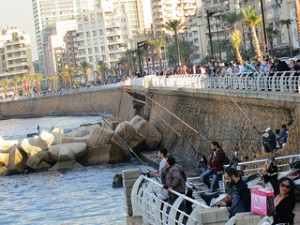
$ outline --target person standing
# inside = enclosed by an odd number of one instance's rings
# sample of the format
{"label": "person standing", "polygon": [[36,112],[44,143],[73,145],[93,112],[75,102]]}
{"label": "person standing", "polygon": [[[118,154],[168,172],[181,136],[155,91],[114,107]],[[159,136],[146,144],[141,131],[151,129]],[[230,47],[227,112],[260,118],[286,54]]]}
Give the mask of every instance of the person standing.
{"label": "person standing", "polygon": [[232,168],[228,168],[225,172],[225,179],[229,181],[230,185],[230,189],[228,197],[223,201],[222,201],[217,205],[221,206],[225,206],[229,208],[230,217],[235,216],[236,213],[247,212],[251,211],[250,210],[251,196],[249,188],[248,188],[246,183],[239,177],[238,172],[236,169]]}
{"label": "person standing", "polygon": [[284,123],[281,127],[282,129],[279,134],[277,138],[277,141],[282,141],[284,147],[284,145],[286,145],[288,137],[288,130],[285,124]]}
{"label": "person standing", "polygon": [[274,218],[273,225],[280,224],[286,224],[293,225],[294,223],[294,219],[295,213],[294,215],[293,211],[295,207],[295,187],[293,181],[289,178],[285,177],[280,179],[278,183],[279,185],[279,194],[275,197],[274,202],[274,206],[275,208],[273,218]]}
{"label": "person standing", "polygon": [[[218,175],[220,175],[223,173],[223,169],[225,157],[225,153],[221,147],[218,142],[214,141],[211,144],[210,148],[211,150],[211,154],[209,162],[209,166],[210,168],[200,176],[200,180],[205,183],[209,188],[210,186],[210,192],[214,192],[217,189],[218,185]],[[210,182],[209,177],[212,176],[212,180],[210,184]]]}
{"label": "person standing", "polygon": [[166,172],[165,183],[163,187],[164,188],[168,190],[169,194],[169,203],[172,205],[178,197],[176,194],[172,193],[172,189],[173,190],[180,193],[181,194],[185,194],[186,186],[186,179],[185,174],[182,167],[180,165],[176,164],[176,162],[175,158],[171,155],[170,154],[167,158],[166,163]]}
{"label": "person standing", "polygon": [[267,129],[266,127],[265,134],[263,136],[263,141],[264,151],[267,152],[274,152],[272,151],[276,150],[276,137],[271,128],[269,126]]}
{"label": "person standing", "polygon": [[166,157],[168,153],[167,149],[163,148],[160,148],[157,152],[157,156],[159,159],[160,160],[159,169],[158,173],[156,173],[152,171],[149,172],[150,176],[156,177],[160,177],[161,179],[162,184],[166,183],[165,182],[164,176],[164,172],[166,164]]}

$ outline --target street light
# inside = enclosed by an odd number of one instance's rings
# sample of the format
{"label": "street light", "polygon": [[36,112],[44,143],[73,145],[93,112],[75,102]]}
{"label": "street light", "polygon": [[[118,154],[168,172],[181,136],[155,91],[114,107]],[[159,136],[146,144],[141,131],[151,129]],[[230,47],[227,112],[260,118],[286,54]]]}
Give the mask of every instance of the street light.
{"label": "street light", "polygon": [[134,53],[138,52],[136,51],[138,50],[134,50],[131,52],[133,61],[134,72],[134,76],[135,76],[137,72],[136,65],[136,59]]}
{"label": "street light", "polygon": [[210,17],[216,13],[214,12],[209,12],[209,10],[206,10],[207,16],[208,27],[209,33],[210,46],[211,50],[211,61],[213,62],[215,61],[214,56],[212,41],[211,31],[210,22]]}
{"label": "street light", "polygon": [[140,48],[144,48],[146,51],[148,47],[148,45],[147,41],[140,41],[142,42],[137,42],[137,47],[138,59],[139,67],[140,77],[141,77],[143,73],[142,74],[142,69],[140,55]]}
{"label": "street light", "polygon": [[281,7],[282,1],[283,0],[275,0],[276,4],[280,7]]}

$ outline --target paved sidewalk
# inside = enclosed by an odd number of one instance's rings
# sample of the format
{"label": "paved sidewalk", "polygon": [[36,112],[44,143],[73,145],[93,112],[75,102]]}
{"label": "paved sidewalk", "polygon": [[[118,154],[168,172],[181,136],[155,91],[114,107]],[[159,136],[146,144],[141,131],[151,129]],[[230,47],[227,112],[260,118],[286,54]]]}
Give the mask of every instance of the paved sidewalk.
{"label": "paved sidewalk", "polygon": [[294,224],[297,225],[299,225],[300,223],[300,202],[297,202],[296,205],[294,212],[295,214]]}

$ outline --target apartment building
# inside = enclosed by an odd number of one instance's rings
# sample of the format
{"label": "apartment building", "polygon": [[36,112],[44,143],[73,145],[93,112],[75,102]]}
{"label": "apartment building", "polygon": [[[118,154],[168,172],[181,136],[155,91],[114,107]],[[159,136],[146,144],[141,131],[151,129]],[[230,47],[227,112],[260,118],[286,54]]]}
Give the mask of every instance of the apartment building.
{"label": "apartment building", "polygon": [[117,66],[120,59],[126,50],[130,48],[138,34],[146,32],[147,28],[144,17],[143,10],[143,0],[98,0],[96,2],[94,10],[89,10],[82,12],[80,16],[78,16],[78,29],[77,33],[78,51],[78,55],[77,59],[78,63],[85,61],[93,65],[93,69],[96,69],[96,61],[101,60],[106,61],[111,69]]}
{"label": "apartment building", "polygon": [[43,47],[47,47],[48,37],[55,33],[53,31],[54,25],[56,21],[62,21],[67,20],[74,19],[80,14],[82,10],[89,10],[93,8],[95,0],[50,0],[52,1],[46,0],[32,0],[33,14],[36,34],[38,54],[39,60],[39,66],[43,75],[45,72],[44,64],[46,60],[45,50]]}
{"label": "apartment building", "polygon": [[199,1],[195,0],[151,0],[151,4],[153,24],[153,31],[155,35],[155,36],[159,36],[170,33],[165,27],[166,22],[170,21],[168,20],[180,19],[184,22],[185,22],[191,17],[195,16],[199,3],[200,5]]}
{"label": "apartment building", "polygon": [[8,27],[1,30],[0,36],[0,78],[11,78],[15,76],[22,76],[34,72],[32,65],[32,56],[31,51],[29,34],[22,33],[17,27]]}

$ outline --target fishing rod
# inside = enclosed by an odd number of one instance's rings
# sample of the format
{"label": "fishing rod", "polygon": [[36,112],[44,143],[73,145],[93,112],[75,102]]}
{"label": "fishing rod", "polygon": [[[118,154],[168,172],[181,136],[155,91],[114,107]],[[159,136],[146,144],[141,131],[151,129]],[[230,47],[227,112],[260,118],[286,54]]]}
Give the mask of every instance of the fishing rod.
{"label": "fishing rod", "polygon": [[[101,117],[104,122],[112,131],[119,139],[124,146],[128,149],[130,153],[134,155],[142,164],[147,170],[149,173],[150,171],[150,170],[147,166],[145,162],[134,152],[121,136],[116,132],[114,130],[110,125],[101,115],[91,104],[77,89],[75,89],[76,91],[90,107],[97,115]],[[156,176],[155,178],[157,179]]]}

